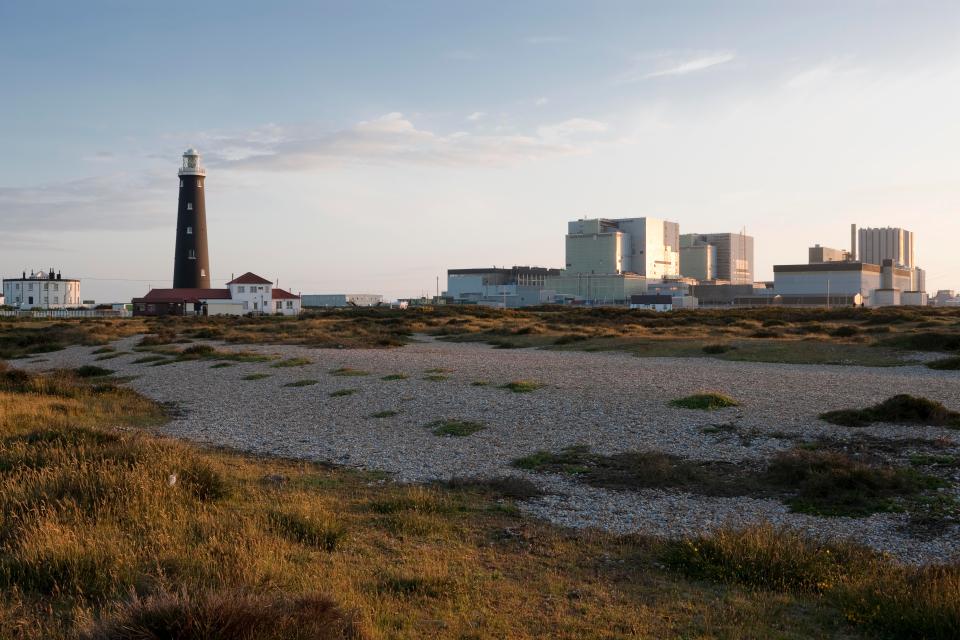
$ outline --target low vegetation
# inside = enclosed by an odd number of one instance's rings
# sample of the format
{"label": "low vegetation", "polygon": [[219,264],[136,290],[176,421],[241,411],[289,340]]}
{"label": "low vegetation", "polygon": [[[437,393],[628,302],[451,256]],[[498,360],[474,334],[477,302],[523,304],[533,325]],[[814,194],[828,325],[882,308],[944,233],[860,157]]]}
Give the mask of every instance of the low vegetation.
{"label": "low vegetation", "polygon": [[[830,451],[797,449],[777,454],[764,467],[752,469],[732,463],[711,461],[694,461],[659,452],[630,452],[608,455],[593,453],[585,446],[566,448],[558,453],[540,452],[515,460],[515,467],[532,471],[567,474],[593,486],[622,490],[671,489],[707,496],[746,496],[781,500],[794,511],[828,517],[838,516],[861,517],[880,512],[910,511],[929,516],[927,502],[946,482],[938,477],[917,472],[914,468],[867,464],[842,453]],[[957,504],[943,505],[946,516],[957,515]]]}
{"label": "low vegetation", "polygon": [[319,381],[314,379],[302,379],[296,381],[290,382],[283,385],[285,387],[300,387],[311,386],[319,383]]}
{"label": "low vegetation", "polygon": [[75,370],[76,376],[83,378],[90,378],[108,376],[114,374],[113,370],[94,365],[82,365]]}
{"label": "low vegetation", "polygon": [[688,396],[683,398],[676,399],[670,402],[671,406],[688,409],[713,411],[725,408],[740,406],[738,401],[726,395],[714,392],[708,392]]}
{"label": "low vegetation", "polygon": [[252,381],[264,379],[270,377],[270,374],[264,373],[253,373],[251,374],[244,375],[241,379],[245,381]]}
{"label": "low vegetation", "polygon": [[463,437],[471,435],[485,428],[483,424],[478,422],[459,420],[439,420],[430,423],[426,426],[431,429],[432,433],[439,436],[448,436]]}
{"label": "low vegetation", "polygon": [[278,361],[270,365],[272,368],[284,368],[304,366],[312,363],[309,359],[302,357],[298,357],[294,358],[290,358]]}
{"label": "low vegetation", "polygon": [[399,414],[399,412],[395,410],[384,410],[371,414],[371,418],[381,419],[386,418],[393,417]]}
{"label": "low vegetation", "polygon": [[346,389],[341,389],[334,391],[329,394],[332,397],[343,397],[352,395],[360,391],[359,389],[351,388]]}
{"label": "low vegetation", "polygon": [[448,380],[448,376],[440,374],[431,374],[424,376],[423,380],[437,382],[445,381]]}
{"label": "low vegetation", "polygon": [[821,544],[794,532],[765,525],[739,530],[725,529],[710,535],[667,543],[663,556],[666,563],[689,577],[788,595],[810,595],[841,612],[846,620],[875,637],[934,640],[960,637],[960,563],[918,568],[895,564],[884,556],[853,544]]}
{"label": "low vegetation", "polygon": [[931,369],[938,370],[946,370],[951,371],[960,370],[960,356],[956,356],[934,360],[926,363],[926,366]]}
{"label": "low vegetation", "polygon": [[960,412],[949,410],[943,404],[925,398],[902,394],[890,398],[874,406],[863,409],[854,409],[834,410],[821,414],[820,418],[830,423],[850,427],[865,427],[875,423],[908,424],[939,426],[954,428],[960,428]]}
{"label": "low vegetation", "polygon": [[349,367],[339,367],[328,372],[332,375],[340,377],[359,377],[368,376],[369,372]]}
{"label": "low vegetation", "polygon": [[612,637],[954,638],[960,624],[957,566],[913,569],[859,549],[809,557],[824,546],[785,532],[762,540],[749,532],[730,532],[722,544],[700,539],[676,544],[635,536],[617,537],[594,531],[572,532],[520,517],[512,501],[537,497],[537,488],[524,478],[462,479],[427,487],[389,483],[382,476],[296,461],[204,449],[136,431],[165,420],[161,407],[104,379],[84,379],[69,370],[36,376],[0,365],[0,616],[0,638],[120,640],[176,637],[181,640],[362,638],[593,637],[602,629]]}
{"label": "low vegetation", "polygon": [[381,380],[388,381],[392,381],[408,379],[408,375],[401,373],[396,373],[394,374],[389,374],[381,378]]}
{"label": "low vegetation", "polygon": [[515,393],[529,393],[541,388],[545,385],[529,380],[515,380],[517,381],[512,381],[502,386],[501,388],[509,390]]}

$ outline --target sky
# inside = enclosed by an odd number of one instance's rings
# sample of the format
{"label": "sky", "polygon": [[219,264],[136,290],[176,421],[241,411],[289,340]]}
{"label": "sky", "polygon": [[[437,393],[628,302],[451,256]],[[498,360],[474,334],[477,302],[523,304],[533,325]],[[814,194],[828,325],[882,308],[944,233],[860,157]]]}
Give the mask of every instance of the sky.
{"label": "sky", "polygon": [[917,263],[928,271],[928,290],[960,288],[960,1],[801,1],[702,2],[586,1],[222,2],[174,3],[4,0],[0,5],[0,272],[5,277],[51,266],[82,281],[82,297],[102,302],[126,300],[171,283],[180,157],[188,146],[198,147],[207,168],[206,203],[213,282],[251,270],[297,293],[380,293],[391,299],[433,294],[449,268],[524,265],[562,267],[566,221],[587,217],[657,217],[679,222],[682,233],[738,232],[755,236],[758,279],[772,279],[772,264],[805,262],[809,245],[848,247],[850,226],[901,226],[916,232]]}

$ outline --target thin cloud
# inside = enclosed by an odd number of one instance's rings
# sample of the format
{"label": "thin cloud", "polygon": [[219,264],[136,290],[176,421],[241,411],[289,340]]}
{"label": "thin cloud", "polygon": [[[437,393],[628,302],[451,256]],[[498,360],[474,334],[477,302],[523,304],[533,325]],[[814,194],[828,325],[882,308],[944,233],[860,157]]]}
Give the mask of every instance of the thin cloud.
{"label": "thin cloud", "polygon": [[[701,71],[725,64],[735,59],[736,55],[730,51],[719,51],[696,54],[679,60],[676,56],[659,55],[655,57],[662,60],[666,63],[662,68],[651,71],[645,69],[637,68],[621,75],[617,79],[617,83],[630,83],[648,79],[672,76],[680,76]],[[646,62],[650,58],[645,58],[642,62]],[[638,67],[646,66],[638,63]]]}
{"label": "thin cloud", "polygon": [[54,228],[69,231],[98,230],[131,230],[157,227],[167,223],[169,216],[169,201],[172,178],[168,175],[151,174],[135,177],[117,174],[56,183],[50,183],[33,187],[0,187],[0,216],[4,221],[5,231],[14,233],[33,230]]}
{"label": "thin cloud", "polygon": [[483,119],[488,115],[484,112],[480,111],[476,111],[467,116],[467,120],[472,122],[476,122]]}
{"label": "thin cloud", "polygon": [[[393,112],[372,120],[362,121],[351,127],[333,132],[317,132],[301,128],[291,128],[274,141],[264,142],[255,130],[249,134],[233,137],[221,137],[206,155],[208,164],[227,168],[280,171],[293,171],[361,164],[409,164],[439,166],[499,166],[555,155],[587,154],[599,135],[607,131],[605,123],[583,118],[576,118],[539,127],[533,135],[512,132],[482,135],[464,131],[443,134],[418,127],[402,113]],[[240,157],[236,155],[240,149],[247,149],[247,155]]]}

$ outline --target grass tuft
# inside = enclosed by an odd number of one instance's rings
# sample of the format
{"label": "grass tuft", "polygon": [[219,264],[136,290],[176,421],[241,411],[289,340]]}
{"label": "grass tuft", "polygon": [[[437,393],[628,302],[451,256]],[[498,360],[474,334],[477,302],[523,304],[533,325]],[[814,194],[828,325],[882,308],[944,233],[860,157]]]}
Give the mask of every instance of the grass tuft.
{"label": "grass tuft", "polygon": [[834,424],[850,427],[863,427],[880,422],[899,424],[916,424],[960,428],[960,413],[947,409],[943,404],[925,398],[903,394],[892,397],[875,406],[863,409],[851,409],[830,411],[820,415],[821,419]]}
{"label": "grass tuft", "polygon": [[485,428],[483,424],[478,422],[458,420],[439,420],[430,423],[426,426],[431,429],[434,434],[440,436],[446,436],[463,437],[471,435]]}
{"label": "grass tuft", "polygon": [[245,381],[252,381],[259,380],[271,377],[271,374],[263,373],[254,373],[243,376],[241,379]]}
{"label": "grass tuft", "polygon": [[302,357],[296,357],[282,360],[269,365],[274,368],[284,368],[302,366],[312,364],[309,359]]}
{"label": "grass tuft", "polygon": [[342,389],[334,391],[330,393],[330,397],[343,397],[352,395],[358,392],[360,389],[350,388],[348,389]]}
{"label": "grass tuft", "polygon": [[688,409],[712,411],[726,408],[739,406],[739,402],[732,398],[723,394],[712,392],[690,395],[689,396],[671,401],[670,405],[676,407]]}
{"label": "grass tuft", "polygon": [[391,381],[402,380],[406,379],[410,376],[402,373],[396,373],[394,374],[390,374],[382,377],[381,380],[387,381]]}
{"label": "grass tuft", "polygon": [[929,369],[939,370],[960,370],[960,356],[956,356],[940,359],[925,363]]}
{"label": "grass tuft", "polygon": [[503,385],[500,388],[509,390],[515,393],[530,393],[543,387],[544,385],[535,381],[525,380],[516,380]]}
{"label": "grass tuft", "polygon": [[284,384],[283,387],[303,387],[318,384],[319,381],[314,379],[303,379],[300,380]]}
{"label": "grass tuft", "polygon": [[332,375],[340,377],[355,377],[368,376],[369,372],[348,367],[339,367],[328,372]]}
{"label": "grass tuft", "polygon": [[381,419],[383,418],[387,418],[395,416],[399,414],[399,412],[395,410],[384,410],[371,414],[371,418]]}
{"label": "grass tuft", "polygon": [[423,380],[430,381],[438,382],[447,380],[448,376],[440,374],[432,374],[424,376]]}
{"label": "grass tuft", "polygon": [[293,638],[307,640],[335,640],[358,639],[364,637],[353,619],[345,614],[326,596],[315,594],[287,595],[223,591],[219,592],[200,591],[198,595],[164,593],[144,598],[135,597],[81,635],[81,640],[141,640],[149,638],[175,638],[179,640],[284,640]]}
{"label": "grass tuft", "polygon": [[75,369],[76,376],[83,378],[100,377],[112,375],[115,372],[112,370],[93,365],[84,365]]}

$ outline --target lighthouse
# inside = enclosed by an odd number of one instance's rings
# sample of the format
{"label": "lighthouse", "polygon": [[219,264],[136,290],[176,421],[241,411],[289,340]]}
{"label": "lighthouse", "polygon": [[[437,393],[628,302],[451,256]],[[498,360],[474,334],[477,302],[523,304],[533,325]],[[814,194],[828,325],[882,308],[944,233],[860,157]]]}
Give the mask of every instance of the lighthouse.
{"label": "lighthouse", "polygon": [[205,170],[201,164],[199,151],[191,147],[185,151],[182,157],[182,166],[178,172],[180,184],[179,190],[173,285],[175,289],[184,288],[210,289],[210,272],[208,252],[204,192]]}

